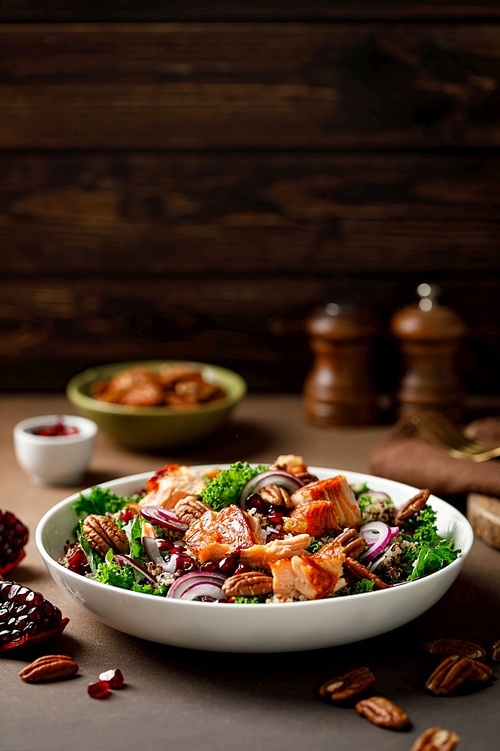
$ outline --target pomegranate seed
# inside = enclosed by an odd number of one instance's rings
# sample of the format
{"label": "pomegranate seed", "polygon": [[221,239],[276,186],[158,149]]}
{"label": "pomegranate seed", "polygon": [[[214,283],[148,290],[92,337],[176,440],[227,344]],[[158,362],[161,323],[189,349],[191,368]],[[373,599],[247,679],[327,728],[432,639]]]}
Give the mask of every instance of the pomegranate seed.
{"label": "pomegranate seed", "polygon": [[255,508],[257,512],[262,513],[260,514],[265,514],[269,507],[269,505],[264,502],[261,497],[258,493],[253,493],[247,500],[246,504],[248,508]]}
{"label": "pomegranate seed", "polygon": [[219,572],[219,567],[217,562],[211,561],[209,561],[202,564],[201,563],[200,570],[202,571],[215,572]]}
{"label": "pomegranate seed", "polygon": [[102,699],[106,698],[110,693],[110,685],[108,681],[104,680],[100,680],[89,684],[87,690],[90,697],[96,699]]}
{"label": "pomegranate seed", "polygon": [[120,669],[111,669],[104,672],[99,675],[99,680],[103,681],[108,683],[111,689],[119,689],[123,688],[125,684],[123,675]]}
{"label": "pomegranate seed", "polygon": [[171,540],[167,539],[158,538],[156,541],[161,552],[162,551],[166,551],[173,552],[174,550],[175,545],[174,544]]}
{"label": "pomegranate seed", "polygon": [[283,519],[283,512],[277,509],[273,509],[268,513],[267,518],[269,523],[273,525],[278,525],[282,523]]}
{"label": "pomegranate seed", "polygon": [[73,426],[65,425],[63,422],[59,421],[51,425],[46,425],[32,431],[36,435],[51,437],[67,435],[73,435],[79,432],[77,428]]}
{"label": "pomegranate seed", "polygon": [[233,557],[227,557],[219,561],[218,566],[218,572],[228,575],[232,575],[235,571],[238,565],[237,559]]}
{"label": "pomegranate seed", "polygon": [[242,563],[239,563],[236,568],[234,572],[236,574],[249,572],[253,570],[251,567],[246,564]]}
{"label": "pomegranate seed", "polygon": [[68,566],[69,569],[77,573],[84,574],[83,568],[88,568],[88,562],[85,554],[82,549],[76,548],[67,560]]}
{"label": "pomegranate seed", "polygon": [[135,514],[135,512],[130,508],[124,508],[120,513],[120,521],[124,523],[126,523],[130,521],[134,518]]}
{"label": "pomegranate seed", "polygon": [[199,569],[197,562],[192,558],[186,554],[177,554],[176,567],[175,572],[188,573]]}

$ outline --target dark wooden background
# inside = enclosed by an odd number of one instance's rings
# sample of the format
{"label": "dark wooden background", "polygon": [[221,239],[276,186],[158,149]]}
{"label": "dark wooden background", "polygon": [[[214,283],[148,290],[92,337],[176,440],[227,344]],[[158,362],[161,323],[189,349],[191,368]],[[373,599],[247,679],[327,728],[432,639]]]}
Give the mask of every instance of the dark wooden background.
{"label": "dark wooden background", "polygon": [[441,285],[441,301],[461,313],[469,330],[460,352],[460,369],[469,395],[497,396],[500,379],[500,234],[497,215],[500,201],[500,3],[487,0],[457,2],[294,0],[239,2],[50,0],[0,0],[0,389],[62,388],[69,377],[87,365],[139,358],[189,358],[237,368],[255,389],[299,391],[312,361],[303,320],[314,305],[323,301],[356,302],[368,306],[380,327],[374,364],[380,393],[391,393],[399,376],[399,351],[388,330],[390,315],[416,298],[416,286],[423,280]]}

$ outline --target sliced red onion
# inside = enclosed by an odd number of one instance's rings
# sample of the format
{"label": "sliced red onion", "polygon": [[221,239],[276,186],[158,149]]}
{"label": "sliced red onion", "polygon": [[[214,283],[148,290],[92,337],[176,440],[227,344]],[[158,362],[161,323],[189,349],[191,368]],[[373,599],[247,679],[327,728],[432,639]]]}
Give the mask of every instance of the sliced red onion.
{"label": "sliced red onion", "polygon": [[389,495],[382,491],[369,491],[361,493],[363,498],[368,497],[375,501],[382,501],[382,502],[386,501],[391,500]]}
{"label": "sliced red onion", "polygon": [[153,562],[164,570],[169,571],[168,565],[165,560],[161,554],[160,549],[157,542],[155,538],[144,536],[142,539],[142,544],[146,553]]}
{"label": "sliced red onion", "polygon": [[148,505],[141,508],[141,515],[148,521],[158,526],[175,531],[185,532],[188,528],[188,525],[182,522],[172,510],[168,510],[158,506]]}
{"label": "sliced red onion", "polygon": [[215,600],[226,599],[226,595],[222,590],[222,585],[226,578],[224,575],[213,572],[203,571],[205,572],[191,572],[183,575],[174,582],[169,589],[166,598],[185,599],[191,600],[197,597],[209,597]]}
{"label": "sliced red onion", "polygon": [[128,564],[134,568],[141,573],[141,575],[148,579],[151,583],[156,585],[156,580],[145,567],[144,567],[129,556],[125,554],[119,553],[115,553],[113,560],[123,566]]}
{"label": "sliced red onion", "polygon": [[394,548],[394,544],[392,545],[388,545],[381,555],[370,563],[369,563],[368,567],[371,572],[375,571],[387,558],[388,556]]}
{"label": "sliced red onion", "polygon": [[372,521],[361,526],[359,532],[361,536],[365,539],[367,547],[360,557],[366,561],[373,561],[381,553],[391,540],[399,531],[399,527],[391,527],[383,522],[379,521]]}
{"label": "sliced red onion", "polygon": [[286,489],[290,493],[304,486],[304,482],[294,475],[284,470],[269,470],[256,476],[247,482],[240,495],[239,505],[246,510],[246,501],[252,494],[257,493],[264,487],[271,484],[275,484]]}

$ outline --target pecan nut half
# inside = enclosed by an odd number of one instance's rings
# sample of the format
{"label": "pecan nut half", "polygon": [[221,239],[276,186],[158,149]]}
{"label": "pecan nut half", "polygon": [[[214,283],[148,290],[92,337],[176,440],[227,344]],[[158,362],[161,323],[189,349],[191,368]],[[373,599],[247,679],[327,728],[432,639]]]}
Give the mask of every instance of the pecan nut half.
{"label": "pecan nut half", "polygon": [[174,511],[177,517],[185,524],[189,525],[198,520],[210,507],[194,496],[187,496],[179,500],[174,507]]}
{"label": "pecan nut half", "polygon": [[447,696],[469,687],[476,687],[481,684],[486,684],[492,675],[492,668],[485,664],[477,660],[457,655],[453,655],[443,659],[438,665],[428,678],[425,684],[425,689],[432,694],[442,696]]}
{"label": "pecan nut half", "polygon": [[104,558],[110,547],[114,552],[123,553],[127,553],[129,549],[129,545],[127,537],[124,531],[119,529],[115,521],[111,518],[103,515],[91,514],[84,520],[82,529],[85,537],[91,548],[99,555]]}
{"label": "pecan nut half", "polygon": [[453,751],[457,748],[460,738],[454,731],[449,731],[440,727],[430,727],[421,734],[416,740],[412,747],[411,751]]}
{"label": "pecan nut half", "polygon": [[287,508],[295,506],[291,500],[290,493],[284,488],[276,484],[271,484],[265,486],[258,491],[259,496],[267,503],[274,506],[283,506]]}
{"label": "pecan nut half", "polygon": [[411,498],[396,511],[395,518],[395,524],[398,525],[407,520],[412,516],[415,515],[425,506],[430,495],[430,489],[421,489],[416,495]]}
{"label": "pecan nut half", "polygon": [[347,556],[344,563],[346,567],[358,580],[365,579],[373,580],[375,589],[384,589],[390,586],[382,580],[375,574],[374,574],[365,566],[358,561],[351,557]]}
{"label": "pecan nut half", "polygon": [[498,640],[492,645],[491,654],[491,659],[494,661],[500,661],[500,640]]}
{"label": "pecan nut half", "polygon": [[461,657],[467,657],[471,659],[484,659],[486,656],[486,650],[478,644],[457,639],[439,638],[424,643],[423,648],[430,654],[445,657],[453,655],[457,655]]}
{"label": "pecan nut half", "polygon": [[19,674],[22,680],[28,683],[46,683],[66,679],[75,675],[78,671],[78,665],[71,657],[64,655],[47,655],[38,658],[21,670]]}
{"label": "pecan nut half", "polygon": [[257,572],[252,571],[250,572],[243,572],[232,576],[225,580],[221,588],[228,597],[241,596],[255,596],[263,594],[270,594],[273,590],[273,577]]}
{"label": "pecan nut half", "polygon": [[336,703],[344,703],[358,696],[368,689],[375,682],[375,676],[369,668],[365,667],[361,667],[350,671],[334,678],[324,683],[319,687],[318,692],[319,697],[326,701]]}
{"label": "pecan nut half", "polygon": [[381,696],[372,696],[372,697],[358,701],[355,706],[356,711],[374,725],[383,727],[394,730],[403,730],[408,729],[410,725],[410,721],[408,716],[400,707],[390,700]]}

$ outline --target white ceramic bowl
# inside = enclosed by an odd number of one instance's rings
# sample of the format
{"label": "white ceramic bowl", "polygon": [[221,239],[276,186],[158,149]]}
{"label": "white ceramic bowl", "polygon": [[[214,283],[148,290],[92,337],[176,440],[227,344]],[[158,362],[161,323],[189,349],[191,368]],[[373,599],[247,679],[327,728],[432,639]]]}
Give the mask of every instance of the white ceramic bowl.
{"label": "white ceramic bowl", "polygon": [[[69,415],[43,415],[28,418],[16,424],[13,430],[14,449],[17,460],[22,469],[27,473],[34,484],[41,485],[77,485],[82,479],[91,459],[98,430],[96,423],[84,417]],[[48,425],[53,425],[59,421],[69,426],[74,426],[78,432],[74,434],[50,436],[38,435],[34,431]]]}
{"label": "white ceramic bowl", "polygon": [[[78,493],[62,501],[45,514],[36,529],[36,544],[45,564],[56,583],[104,623],[122,632],[148,640],[173,646],[220,652],[286,652],[328,647],[355,642],[390,631],[416,618],[437,602],[449,588],[460,572],[473,543],[473,532],[466,518],[455,508],[434,496],[430,496],[429,503],[437,513],[439,533],[445,537],[453,537],[462,554],[446,568],[423,579],[389,589],[345,597],[312,601],[277,604],[238,604],[185,601],[136,593],[95,582],[70,571],[57,563],[76,521],[72,505]],[[387,492],[398,506],[416,494],[416,489],[393,481],[342,470],[311,467],[312,472],[322,479],[342,472],[353,483],[367,482],[370,488]],[[143,488],[151,472],[107,482],[103,486],[125,495]]]}

